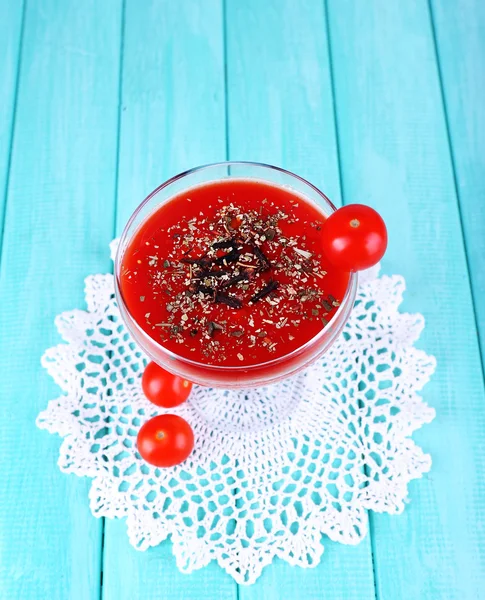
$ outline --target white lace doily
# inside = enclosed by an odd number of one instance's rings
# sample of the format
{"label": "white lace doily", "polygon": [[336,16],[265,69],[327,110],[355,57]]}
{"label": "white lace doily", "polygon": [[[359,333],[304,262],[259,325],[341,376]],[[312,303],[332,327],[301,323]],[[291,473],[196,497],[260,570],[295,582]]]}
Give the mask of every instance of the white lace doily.
{"label": "white lace doily", "polygon": [[201,568],[214,559],[239,583],[253,583],[275,556],[302,567],[317,565],[323,552],[322,534],[341,543],[356,544],[367,534],[367,510],[399,514],[404,509],[408,483],[430,469],[431,459],[409,438],[416,429],[433,419],[435,411],[427,406],[418,394],[435,369],[435,360],[413,346],[424,326],[423,316],[398,313],[406,282],[399,276],[376,278],[376,272],[362,277],[355,309],[342,335],[324,357],[304,373],[273,386],[247,391],[226,391],[195,387],[188,402],[172,411],[182,415],[193,427],[196,441],[194,452],[184,464],[168,469],[157,469],[145,463],[136,452],[136,435],[143,421],[164,411],[149,403],[142,394],[140,381],[145,359],[123,326],[115,301],[113,275],[92,275],[86,279],[87,311],[75,310],[58,315],[56,325],[66,343],[47,350],[41,362],[64,392],[39,415],[37,425],[63,437],[58,464],[62,471],[93,478],[90,494],[91,511],[98,517],[126,517],[130,542],[142,551],[171,535],[178,568],[186,572]]}

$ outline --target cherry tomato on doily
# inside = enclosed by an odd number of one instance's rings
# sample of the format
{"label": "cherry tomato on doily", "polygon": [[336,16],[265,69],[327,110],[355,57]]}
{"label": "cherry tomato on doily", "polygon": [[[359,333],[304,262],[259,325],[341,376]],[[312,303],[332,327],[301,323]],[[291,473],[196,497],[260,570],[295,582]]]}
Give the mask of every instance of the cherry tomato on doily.
{"label": "cherry tomato on doily", "polygon": [[142,376],[142,388],[145,395],[149,401],[158,406],[166,408],[176,407],[186,401],[192,389],[192,383],[184,378],[174,375],[162,368],[154,362],[150,362],[147,366]]}
{"label": "cherry tomato on doily", "polygon": [[137,447],[140,454],[145,461],[157,467],[171,467],[181,463],[186,460],[193,450],[194,444],[194,436],[193,431],[188,422],[180,416],[172,414],[163,414],[150,419],[140,428],[137,439]]}

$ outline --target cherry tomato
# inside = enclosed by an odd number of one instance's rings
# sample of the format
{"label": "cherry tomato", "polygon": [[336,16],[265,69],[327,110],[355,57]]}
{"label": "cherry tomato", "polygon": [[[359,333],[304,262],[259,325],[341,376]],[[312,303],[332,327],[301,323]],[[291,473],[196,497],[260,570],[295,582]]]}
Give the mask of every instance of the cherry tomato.
{"label": "cherry tomato", "polygon": [[172,414],[163,414],[150,419],[140,428],[137,439],[137,447],[140,454],[145,461],[157,467],[170,467],[179,464],[187,459],[193,450],[194,442],[194,435],[192,429],[186,420],[179,416]]}
{"label": "cherry tomato", "polygon": [[163,369],[154,362],[150,362],[147,366],[142,376],[142,388],[145,395],[149,401],[158,406],[166,408],[171,408],[179,405],[186,401],[192,389],[192,383],[181,377],[174,375]]}
{"label": "cherry tomato", "polygon": [[381,216],[371,207],[359,204],[353,204],[342,207],[327,218],[322,228],[322,240],[324,253],[332,264],[347,271],[357,271],[369,268],[379,262],[383,256],[387,247],[387,229]]}

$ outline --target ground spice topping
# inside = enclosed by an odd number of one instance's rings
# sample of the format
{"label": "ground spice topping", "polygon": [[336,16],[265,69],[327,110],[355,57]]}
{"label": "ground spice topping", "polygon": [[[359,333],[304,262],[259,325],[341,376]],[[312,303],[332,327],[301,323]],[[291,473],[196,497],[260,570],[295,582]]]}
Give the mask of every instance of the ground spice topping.
{"label": "ground spice topping", "polygon": [[126,251],[122,266],[122,290],[132,312],[139,319],[141,304],[144,308],[140,324],[154,339],[176,352],[208,364],[234,364],[264,362],[292,350],[312,337],[330,321],[346,288],[349,275],[330,273],[319,250],[319,233],[325,217],[313,206],[283,188],[242,180],[236,190],[233,182],[220,182],[191,189],[189,194],[176,198],[151,216]]}

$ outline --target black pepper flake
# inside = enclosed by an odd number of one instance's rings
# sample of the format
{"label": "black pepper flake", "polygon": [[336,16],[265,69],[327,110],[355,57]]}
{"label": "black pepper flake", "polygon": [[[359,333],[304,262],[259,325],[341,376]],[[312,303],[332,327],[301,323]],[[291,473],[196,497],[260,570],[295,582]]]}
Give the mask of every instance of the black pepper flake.
{"label": "black pepper flake", "polygon": [[215,331],[223,329],[222,325],[213,321],[209,321],[207,325],[207,327],[208,333],[210,337],[213,337]]}
{"label": "black pepper flake", "polygon": [[192,329],[190,332],[191,337],[195,337],[197,335],[198,331],[197,329]]}
{"label": "black pepper flake", "polygon": [[223,294],[219,292],[215,294],[215,302],[224,304],[232,308],[238,309],[242,307],[242,302],[237,298]]}
{"label": "black pepper flake", "polygon": [[199,277],[203,279],[209,277],[222,277],[225,275],[230,275],[232,271],[226,270],[221,270],[223,269],[219,270],[216,270],[202,271],[199,276]]}
{"label": "black pepper flake", "polygon": [[251,298],[250,303],[254,304],[255,303],[264,298],[268,295],[274,291],[279,287],[279,283],[274,280],[270,280],[267,285],[263,287],[260,291]]}
{"label": "black pepper flake", "polygon": [[264,253],[257,245],[251,245],[252,249],[255,255],[260,262],[261,264],[261,270],[264,271],[269,270],[271,267],[271,263],[267,256]]}
{"label": "black pepper flake", "polygon": [[236,262],[239,260],[240,254],[239,250],[237,248],[233,248],[230,252],[224,255],[219,257],[215,259],[215,264],[219,265],[227,263]]}
{"label": "black pepper flake", "polygon": [[238,338],[244,335],[244,331],[240,330],[235,330],[237,331],[233,331],[229,334],[233,337],[237,337]]}
{"label": "black pepper flake", "polygon": [[209,296],[214,296],[215,292],[216,291],[212,288],[208,286],[198,283],[196,287],[196,291],[198,292],[202,292],[204,294],[211,295]]}
{"label": "black pepper flake", "polygon": [[246,281],[248,280],[250,276],[248,272],[244,271],[239,274],[239,275],[235,276],[227,281],[223,283],[221,287],[230,287],[242,281]]}
{"label": "black pepper flake", "polygon": [[326,311],[331,311],[333,309],[332,305],[326,300],[324,298],[321,302]]}
{"label": "black pepper flake", "polygon": [[237,248],[237,242],[233,238],[229,238],[231,239],[228,239],[213,243],[211,246],[214,249],[216,249]]}

